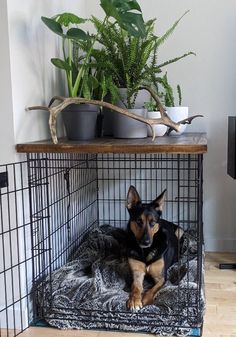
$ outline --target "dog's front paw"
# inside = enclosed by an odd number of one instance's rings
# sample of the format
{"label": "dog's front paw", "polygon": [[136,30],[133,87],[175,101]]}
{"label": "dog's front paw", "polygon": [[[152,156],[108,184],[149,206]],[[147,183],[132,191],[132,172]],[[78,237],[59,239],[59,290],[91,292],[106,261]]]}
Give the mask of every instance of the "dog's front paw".
{"label": "dog's front paw", "polygon": [[154,296],[152,292],[151,291],[147,291],[144,295],[142,301],[144,306],[153,304]]}
{"label": "dog's front paw", "polygon": [[141,299],[142,298],[130,297],[127,303],[128,310],[129,309],[133,311],[137,311],[140,310],[143,306]]}

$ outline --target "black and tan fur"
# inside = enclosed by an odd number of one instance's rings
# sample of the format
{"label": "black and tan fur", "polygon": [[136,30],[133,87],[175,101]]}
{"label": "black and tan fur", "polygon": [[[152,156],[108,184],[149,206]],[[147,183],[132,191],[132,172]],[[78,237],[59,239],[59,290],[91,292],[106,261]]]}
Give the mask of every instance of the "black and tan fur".
{"label": "black and tan fur", "polygon": [[[130,186],[127,197],[127,207],[130,217],[128,224],[128,259],[130,268],[132,272],[133,281],[129,298],[127,305],[130,310],[138,310],[144,306],[152,303],[154,298],[158,291],[163,285],[166,279],[167,270],[173,263],[177,261],[178,241],[176,234],[181,235],[180,231],[176,225],[160,218],[165,198],[165,191],[162,192],[160,196],[150,203],[142,203],[139,195],[135,187]],[[143,293],[143,283],[145,275],[151,276],[155,283],[152,288]]]}

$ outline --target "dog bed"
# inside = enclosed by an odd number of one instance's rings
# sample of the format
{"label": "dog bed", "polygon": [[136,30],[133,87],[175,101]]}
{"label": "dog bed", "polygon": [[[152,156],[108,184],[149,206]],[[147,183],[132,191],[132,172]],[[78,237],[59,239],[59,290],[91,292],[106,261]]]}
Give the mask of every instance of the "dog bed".
{"label": "dog bed", "polygon": [[[108,226],[102,226],[91,230],[79,247],[73,260],[52,273],[51,277],[43,281],[43,310],[46,321],[52,326],[64,329],[70,328],[81,329],[112,329],[137,332],[150,332],[156,334],[181,336],[193,334],[193,327],[199,329],[202,324],[205,305],[202,277],[198,276],[203,274],[202,266],[197,264],[197,244],[194,231],[189,231],[183,234],[179,261],[169,268],[166,283],[158,293],[152,305],[147,306],[136,312],[129,311],[126,307],[132,279],[125,254],[125,231]],[[145,280],[144,287],[149,288],[151,280]]]}

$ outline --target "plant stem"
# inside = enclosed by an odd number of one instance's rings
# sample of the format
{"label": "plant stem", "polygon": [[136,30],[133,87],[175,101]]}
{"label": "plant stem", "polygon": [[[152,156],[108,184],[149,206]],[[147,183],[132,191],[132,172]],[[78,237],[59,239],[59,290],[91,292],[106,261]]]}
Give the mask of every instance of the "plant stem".
{"label": "plant stem", "polygon": [[71,85],[72,88],[73,86],[73,77],[72,73],[73,75],[72,64],[72,44],[71,40],[68,40],[69,48],[69,64],[70,68],[69,73],[69,78]]}
{"label": "plant stem", "polygon": [[[97,37],[100,32],[98,32],[94,37],[89,50],[86,55],[85,61],[84,62],[81,66],[80,71],[79,71],[74,84],[73,86],[72,93],[71,97],[76,97],[77,95],[78,90],[80,82],[83,76],[84,72],[86,68],[87,63],[89,60],[91,56],[92,49],[96,41]],[[102,26],[104,26],[107,20],[108,20],[108,18],[107,14],[105,18],[104,18]]]}
{"label": "plant stem", "polygon": [[[68,89],[69,96],[73,95],[72,94],[72,80],[70,76],[70,71],[69,73],[66,69],[66,75],[67,79]],[[64,37],[62,41],[62,47],[64,60],[66,63],[66,55],[65,46],[66,40]]]}

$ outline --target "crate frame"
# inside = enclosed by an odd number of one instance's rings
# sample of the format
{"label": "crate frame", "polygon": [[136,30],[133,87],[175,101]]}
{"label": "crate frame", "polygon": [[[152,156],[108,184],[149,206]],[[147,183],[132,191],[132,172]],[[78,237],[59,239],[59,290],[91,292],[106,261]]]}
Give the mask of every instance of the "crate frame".
{"label": "crate frame", "polygon": [[[193,226],[197,231],[198,285],[196,293],[196,307],[200,309],[200,300],[202,289],[202,247],[203,243],[202,222],[202,176],[203,158],[202,154],[171,154],[100,154],[96,155],[90,154],[28,154],[29,172],[29,182],[32,204],[35,204],[35,197],[36,193],[47,195],[47,203],[52,209],[58,201],[48,202],[48,190],[41,192],[45,187],[50,185],[48,178],[60,174],[65,181],[66,186],[65,191],[68,204],[71,208],[71,200],[75,183],[73,179],[78,175],[81,181],[85,171],[88,177],[81,188],[85,188],[83,193],[86,197],[86,188],[93,185],[93,197],[82,210],[80,216],[85,219],[83,212],[92,212],[86,208],[92,206],[94,210],[92,221],[85,221],[85,226],[75,238],[75,242],[69,243],[69,247],[76,247],[86,233],[96,226],[108,223],[116,227],[124,227],[127,223],[128,217],[127,213],[121,211],[122,206],[124,210],[127,187],[131,184],[141,186],[141,195],[145,194],[141,184],[148,184],[155,190],[150,193],[154,197],[161,182],[161,191],[166,183],[172,184],[172,194],[177,185],[177,199],[167,200],[167,204],[174,204],[177,217],[175,222],[188,232]],[[50,242],[58,240],[57,235],[58,228],[52,231],[52,216],[46,216],[47,221],[48,235],[43,237],[48,238],[48,248],[45,248],[45,240],[36,239],[39,243],[33,245],[32,250],[39,252],[32,254],[33,264],[33,270],[37,269],[38,257],[42,261],[52,261],[41,270],[39,265],[40,272],[35,272],[33,276],[34,302],[34,324],[46,318],[47,320],[48,307],[43,305],[39,307],[37,297],[42,296],[44,284],[38,281],[53,273],[51,272],[58,268],[69,259],[73,259],[73,254],[76,250],[69,251],[67,245],[62,256],[66,258],[61,261],[61,255],[52,258],[52,248]],[[97,310],[85,313],[72,308],[71,312],[78,314],[85,321],[90,322],[92,314],[96,314]],[[32,242],[36,241],[34,233],[42,226],[42,219],[35,220],[34,210],[32,214],[33,231]],[[69,217],[67,213],[67,218],[62,227],[67,227],[67,238],[71,231],[75,232],[68,223],[73,219],[76,214]],[[173,332],[183,327],[178,325],[179,315],[183,314],[179,312],[173,315]],[[142,319],[142,315],[138,312],[133,322],[134,326]],[[102,313],[100,319],[93,319],[93,323],[102,324]],[[196,210],[192,210],[196,219],[191,218],[191,202]],[[174,172],[175,176],[166,177],[166,172]],[[69,178],[71,170],[78,170],[76,174]],[[121,185],[125,181],[126,188],[121,190]],[[158,326],[153,316],[153,327]],[[145,201],[151,201],[146,192]],[[35,176],[39,177],[39,183],[35,183]],[[188,196],[183,198],[184,192],[188,191]],[[189,316],[190,325],[194,318]],[[157,182],[155,189],[152,182]],[[40,208],[48,210],[48,206]],[[182,211],[183,219],[179,218]],[[154,176],[149,174],[154,170]],[[55,186],[55,180],[50,183]],[[35,193],[35,188],[41,191]],[[160,171],[158,178],[156,171]],[[202,316],[201,311],[197,315]],[[60,257],[60,263],[57,262]],[[193,326],[193,329],[199,327]],[[130,175],[129,179],[126,174]]]}
{"label": "crate frame", "polygon": [[[169,216],[177,215],[174,221],[183,226],[190,220],[192,211],[195,216],[190,227],[186,226],[186,230],[195,226],[197,230],[198,262],[198,299],[203,289],[203,276],[202,263],[204,258],[203,249],[203,224],[202,217],[203,195],[203,154],[208,150],[205,136],[200,134],[186,136],[175,142],[172,137],[165,137],[158,143],[147,141],[118,141],[104,140],[79,144],[62,143],[53,146],[48,142],[42,142],[31,144],[17,144],[17,151],[27,153],[27,158],[18,163],[0,165],[0,171],[11,172],[8,177],[11,182],[12,187],[4,186],[4,174],[0,178],[0,200],[2,205],[5,197],[8,210],[1,206],[0,229],[0,241],[4,242],[5,231],[4,226],[8,226],[8,233],[16,233],[17,241],[16,248],[18,252],[15,257],[18,263],[11,261],[9,268],[1,265],[0,273],[5,279],[4,284],[5,294],[11,292],[10,301],[5,300],[5,306],[0,308],[1,319],[0,332],[10,336],[16,336],[30,325],[39,323],[45,317],[43,308],[38,306],[37,297],[44,284],[44,278],[72,258],[85,233],[107,221],[114,225],[124,226],[127,222],[127,215],[120,209],[125,207],[125,200],[124,191],[130,183],[134,184],[138,183],[138,190],[144,201],[149,201],[166,186],[155,186],[152,191],[147,192],[142,184],[157,181],[166,181],[173,186],[167,201]],[[55,245],[51,235],[51,219],[63,221],[63,225],[58,232],[57,244],[65,241],[70,244],[61,245],[57,258],[54,257]],[[113,218],[107,218],[105,203],[111,199],[110,210],[116,208],[114,194],[102,194],[107,187],[115,190],[121,203],[117,212],[113,212]],[[9,269],[13,278],[14,267],[18,268],[18,276],[15,280],[18,284],[16,292],[20,293],[23,283],[24,291],[18,297],[14,299],[14,288],[7,285],[6,275]],[[73,218],[68,215],[73,210],[85,219],[86,225],[81,232],[76,231],[75,223],[69,225]],[[148,165],[151,161],[152,172],[175,170],[177,175],[169,179],[165,174],[159,179],[154,175],[150,178]],[[66,217],[61,214],[66,210],[61,208],[60,201],[53,202],[51,197],[56,196],[60,189],[64,194],[62,201],[67,203],[67,213]],[[75,184],[79,185],[81,209],[75,208],[75,202],[72,189]],[[181,200],[181,180],[188,182],[184,189],[188,196],[187,205],[182,207],[186,200]],[[25,306],[25,312],[20,312],[20,324],[16,320],[16,302]],[[50,170],[54,170],[58,163],[63,163],[59,173],[55,174],[55,182],[50,174]],[[177,206],[170,212],[170,205],[176,201],[171,199],[173,195],[173,190],[177,188]],[[22,207],[22,211],[16,214],[16,224],[12,224],[12,214],[15,215],[18,205]],[[12,245],[3,247],[4,254],[11,254],[13,250]],[[114,173],[113,179],[108,179],[103,175],[105,171]],[[201,326],[197,327],[196,332],[193,325],[193,334],[201,335]],[[18,249],[20,244],[26,247],[23,253],[23,259]],[[181,212],[188,213],[187,220],[181,221]],[[178,330],[178,325],[176,320],[173,324],[173,333]],[[80,166],[81,173],[77,174],[73,164]],[[144,178],[136,174],[139,170],[145,172]],[[134,324],[142,318],[138,312]],[[194,193],[195,200],[191,201],[190,193]],[[134,177],[128,177],[133,169],[135,173]],[[120,182],[122,187],[116,187],[115,181]],[[187,172],[187,178],[182,176],[182,172]],[[26,276],[22,278],[21,267]],[[71,236],[75,236],[75,240],[71,243]],[[6,322],[2,324],[2,315]],[[8,197],[13,194],[13,201]],[[86,180],[84,184],[80,185],[82,180]],[[89,201],[86,207],[84,200]],[[195,211],[191,210],[194,203]],[[126,176],[121,176],[126,170]],[[88,214],[92,221],[88,221]]]}

